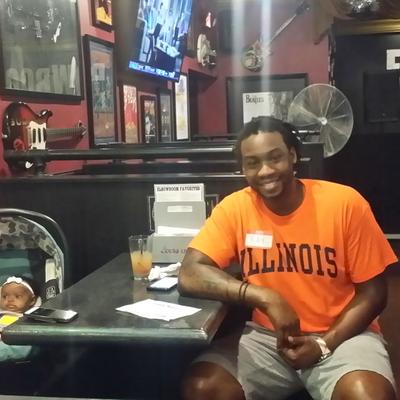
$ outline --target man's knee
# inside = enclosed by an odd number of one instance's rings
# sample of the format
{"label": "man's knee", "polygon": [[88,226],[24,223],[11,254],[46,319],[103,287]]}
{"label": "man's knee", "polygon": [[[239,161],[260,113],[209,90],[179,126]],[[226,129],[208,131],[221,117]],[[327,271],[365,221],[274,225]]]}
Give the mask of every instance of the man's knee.
{"label": "man's knee", "polygon": [[188,373],[185,377],[182,384],[182,399],[187,400],[244,400],[245,398],[241,387],[238,381],[228,372],[223,368],[215,364],[207,362],[200,362],[192,365]]}
{"label": "man's knee", "polygon": [[392,384],[384,377],[376,372],[368,371],[354,371],[343,376],[337,383],[333,393],[332,400],[396,400],[396,395]]}

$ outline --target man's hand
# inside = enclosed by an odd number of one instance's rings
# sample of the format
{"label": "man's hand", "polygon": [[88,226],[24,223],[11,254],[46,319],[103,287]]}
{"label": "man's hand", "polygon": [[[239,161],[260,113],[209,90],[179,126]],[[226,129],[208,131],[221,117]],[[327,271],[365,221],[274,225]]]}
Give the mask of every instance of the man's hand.
{"label": "man's hand", "polygon": [[300,328],[300,321],[296,313],[286,300],[278,294],[276,294],[266,307],[265,312],[270,319],[275,329],[277,337],[277,347],[279,349],[292,347],[288,340],[289,337],[296,337],[301,335]]}
{"label": "man's hand", "polygon": [[293,368],[297,369],[301,369],[308,368],[315,364],[321,356],[322,353],[320,348],[314,337],[310,336],[289,336],[288,339],[289,346],[279,349],[282,356]]}

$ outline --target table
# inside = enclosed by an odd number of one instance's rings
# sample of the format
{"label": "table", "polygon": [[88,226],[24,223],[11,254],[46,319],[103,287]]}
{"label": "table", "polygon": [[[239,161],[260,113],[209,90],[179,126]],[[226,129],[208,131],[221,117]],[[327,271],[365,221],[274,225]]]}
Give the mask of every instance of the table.
{"label": "table", "polygon": [[[172,345],[206,346],[214,336],[227,311],[226,306],[216,301],[197,299],[180,296],[176,289],[165,293],[146,291],[147,282],[132,280],[130,261],[128,253],[123,253],[90,274],[54,298],[46,302],[47,308],[73,309],[79,313],[79,317],[70,323],[58,323],[38,322],[23,318],[2,330],[2,340],[9,344],[27,344],[31,345],[72,343],[79,345],[88,345],[109,344],[165,346]],[[201,308],[196,314],[169,322],[158,320],[150,320],[114,310],[120,306],[136,302],[148,298]]]}

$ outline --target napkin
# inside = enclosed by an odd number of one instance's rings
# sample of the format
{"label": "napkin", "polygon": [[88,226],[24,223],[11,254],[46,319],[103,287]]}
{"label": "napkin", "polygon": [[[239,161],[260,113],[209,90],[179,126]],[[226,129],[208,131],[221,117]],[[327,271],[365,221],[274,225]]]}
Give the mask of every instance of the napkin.
{"label": "napkin", "polygon": [[126,305],[115,309],[117,310],[130,313],[144,318],[155,319],[159,319],[169,321],[183,317],[191,315],[201,310],[201,309],[193,307],[185,306],[180,305],[172,303],[150,299],[146,299],[135,303]]}
{"label": "napkin", "polygon": [[181,262],[177,262],[169,265],[165,267],[155,266],[152,268],[148,277],[149,281],[153,281],[154,280],[164,278],[162,277],[177,275],[181,266]]}

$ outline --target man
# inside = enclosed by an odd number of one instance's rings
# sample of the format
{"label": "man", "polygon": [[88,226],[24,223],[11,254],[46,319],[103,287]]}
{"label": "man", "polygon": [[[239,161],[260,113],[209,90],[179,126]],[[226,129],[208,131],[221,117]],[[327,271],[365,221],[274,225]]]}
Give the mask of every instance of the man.
{"label": "man", "polygon": [[[237,141],[236,150],[249,186],[228,196],[218,204],[200,232],[189,245],[179,276],[179,290],[183,294],[242,304],[253,308],[252,321],[247,324],[240,338],[237,359],[234,346],[216,347],[193,363],[183,385],[183,399],[231,400],[256,399],[280,400],[305,387],[314,399],[395,400],[393,374],[376,318],[386,305],[387,288],[383,274],[386,267],[397,260],[374,218],[368,203],[352,188],[324,181],[296,179],[293,168],[298,159],[298,143],[293,126],[271,117],[257,117],[245,125]],[[239,261],[242,267],[243,282],[239,281],[221,270],[235,260]]]}

